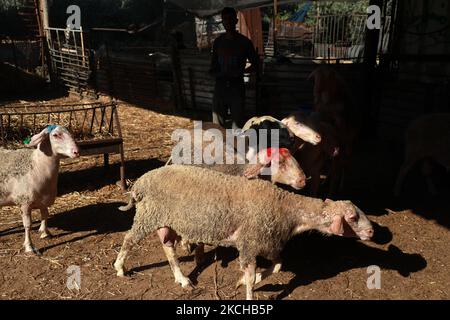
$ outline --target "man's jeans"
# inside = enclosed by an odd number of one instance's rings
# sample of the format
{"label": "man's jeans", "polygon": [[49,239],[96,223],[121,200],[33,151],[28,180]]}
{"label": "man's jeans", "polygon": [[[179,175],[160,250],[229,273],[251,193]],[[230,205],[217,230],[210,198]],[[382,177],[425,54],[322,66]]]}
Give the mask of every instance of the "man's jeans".
{"label": "man's jeans", "polygon": [[222,126],[224,128],[228,109],[231,111],[232,125],[232,129],[236,129],[241,128],[243,124],[245,101],[245,85],[243,79],[234,79],[230,80],[218,79],[216,81],[214,93],[212,113],[213,118],[213,122]]}

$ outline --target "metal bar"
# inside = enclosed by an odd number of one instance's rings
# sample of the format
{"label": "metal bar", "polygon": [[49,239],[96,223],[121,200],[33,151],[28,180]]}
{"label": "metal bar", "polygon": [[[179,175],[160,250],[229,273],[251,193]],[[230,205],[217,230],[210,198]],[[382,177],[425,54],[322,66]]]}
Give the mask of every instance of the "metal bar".
{"label": "metal bar", "polygon": [[76,38],[74,30],[69,31],[71,32],[73,38],[74,44],[75,49],[77,53],[77,57],[78,55],[78,51],[77,38]]}
{"label": "metal bar", "polygon": [[99,110],[101,110],[101,119],[98,133],[101,133],[102,132],[102,128],[104,120],[106,109],[106,107],[103,107]]}
{"label": "metal bar", "polygon": [[[126,187],[125,170],[125,158],[124,156],[123,141],[120,145],[120,155],[121,161],[120,172],[121,186],[122,190],[126,190],[127,185]],[[122,133],[119,119],[118,114],[117,107],[113,105],[113,112],[115,121],[117,126],[118,135],[122,140]]]}
{"label": "metal bar", "polygon": [[58,50],[62,49],[61,48],[61,43],[59,35],[59,32],[56,32],[57,42],[58,46]]}
{"label": "metal bar", "polygon": [[84,39],[81,25],[80,28],[80,32],[81,30],[80,35],[81,44],[82,54],[82,60],[84,66],[86,64],[85,57]]}
{"label": "metal bar", "polygon": [[97,109],[93,109],[92,112],[92,116],[89,132],[89,134],[92,134],[92,132],[95,116],[95,110]]}
{"label": "metal bar", "polygon": [[87,117],[87,114],[89,110],[87,109],[86,108],[83,120],[81,127],[82,130],[84,127],[85,121]]}
{"label": "metal bar", "polygon": [[111,135],[113,135],[114,131],[114,122],[113,124],[114,118],[114,107],[111,108],[110,121],[109,126],[109,130],[108,130]]}

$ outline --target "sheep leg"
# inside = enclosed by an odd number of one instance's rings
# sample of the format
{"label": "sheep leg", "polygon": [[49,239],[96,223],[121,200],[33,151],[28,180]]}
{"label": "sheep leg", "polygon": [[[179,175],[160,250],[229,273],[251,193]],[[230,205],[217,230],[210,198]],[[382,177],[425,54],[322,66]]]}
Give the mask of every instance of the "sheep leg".
{"label": "sheep leg", "polygon": [[114,264],[114,267],[117,272],[117,276],[124,277],[126,272],[124,265],[125,259],[129,252],[135,244],[137,244],[140,240],[144,238],[145,234],[140,233],[136,232],[132,229],[126,234],[120,251]]}
{"label": "sheep leg", "polygon": [[204,252],[204,245],[203,243],[199,243],[195,249],[194,253],[196,254],[194,256],[196,264],[198,266],[202,265],[205,261]]}
{"label": "sheep leg", "polygon": [[52,237],[52,235],[49,231],[47,225],[47,220],[49,215],[48,208],[46,207],[42,207],[41,209],[40,207],[41,219],[41,226],[40,224],[39,232],[41,232],[40,238],[43,239],[43,238]]}
{"label": "sheep leg", "polygon": [[28,252],[38,255],[40,254],[38,250],[33,246],[31,239],[31,209],[29,205],[25,205],[21,206],[23,224],[25,231],[25,240],[24,242],[25,252],[30,253]]}
{"label": "sheep leg", "polygon": [[253,289],[255,284],[256,278],[256,263],[250,263],[245,267],[244,271],[246,287],[246,299],[249,300],[253,300]]}
{"label": "sheep leg", "polygon": [[405,178],[408,172],[409,172],[416,162],[415,158],[414,160],[408,160],[404,162],[399,171],[399,172],[395,186],[394,190],[394,194],[395,196],[399,196],[401,192],[402,184],[403,186],[403,181]]}
{"label": "sheep leg", "polygon": [[175,248],[172,245],[168,246],[163,244],[163,249],[165,253],[175,278],[175,282],[180,283],[183,288],[190,287],[190,288],[194,288],[194,287],[190,280],[185,276],[183,274],[180,268],[178,260],[176,256]]}
{"label": "sheep leg", "polygon": [[[267,269],[261,272],[256,273],[255,280],[255,285],[257,284],[266,278],[275,273],[277,273],[281,270],[282,264],[280,260],[275,260],[270,268]],[[238,280],[238,281],[235,288],[239,288],[240,286],[245,284],[245,275]]]}

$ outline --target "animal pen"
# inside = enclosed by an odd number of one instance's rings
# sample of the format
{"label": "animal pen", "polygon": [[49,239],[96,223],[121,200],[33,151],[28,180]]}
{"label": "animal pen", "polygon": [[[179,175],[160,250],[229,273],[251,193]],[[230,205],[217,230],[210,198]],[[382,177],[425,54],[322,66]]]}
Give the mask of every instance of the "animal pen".
{"label": "animal pen", "polygon": [[23,141],[28,137],[38,132],[50,124],[54,123],[64,126],[70,130],[80,149],[80,156],[103,154],[105,167],[109,167],[109,154],[120,154],[120,185],[122,189],[126,189],[125,171],[125,163],[123,145],[122,133],[117,110],[117,106],[115,102],[105,103],[95,103],[77,103],[55,104],[41,103],[12,104],[0,105],[0,135],[2,147],[6,147],[10,148],[23,146]]}

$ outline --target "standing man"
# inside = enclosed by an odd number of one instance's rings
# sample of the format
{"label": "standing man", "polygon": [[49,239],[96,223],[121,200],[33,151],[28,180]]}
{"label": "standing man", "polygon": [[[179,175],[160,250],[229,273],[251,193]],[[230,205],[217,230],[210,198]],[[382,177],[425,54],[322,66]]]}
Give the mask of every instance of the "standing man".
{"label": "standing man", "polygon": [[[245,92],[244,73],[254,72],[258,72],[259,63],[259,59],[251,40],[236,31],[236,25],[238,21],[235,9],[226,6],[221,12],[222,22],[226,32],[218,37],[213,44],[210,73],[215,76],[216,80],[213,103],[213,122],[219,124],[224,128],[228,109],[229,108],[231,112],[232,124],[233,129],[241,128],[243,124],[245,100]],[[246,69],[247,58],[252,64]]]}

